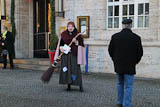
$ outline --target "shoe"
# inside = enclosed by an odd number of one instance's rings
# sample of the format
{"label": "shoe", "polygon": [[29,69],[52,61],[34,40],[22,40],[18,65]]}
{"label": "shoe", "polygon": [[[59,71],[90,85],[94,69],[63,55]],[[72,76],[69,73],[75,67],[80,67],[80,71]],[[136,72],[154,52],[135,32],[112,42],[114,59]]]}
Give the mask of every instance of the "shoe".
{"label": "shoe", "polygon": [[14,69],[14,67],[10,67],[10,69]]}
{"label": "shoe", "polygon": [[4,69],[6,69],[6,67],[1,68]]}
{"label": "shoe", "polygon": [[123,107],[122,104],[117,104],[117,107]]}
{"label": "shoe", "polygon": [[84,92],[83,88],[84,87],[80,86],[80,90],[78,91],[83,92]]}
{"label": "shoe", "polygon": [[68,88],[65,90],[70,91],[71,91],[71,88]]}
{"label": "shoe", "polygon": [[71,91],[71,85],[68,85],[67,90],[67,91]]}

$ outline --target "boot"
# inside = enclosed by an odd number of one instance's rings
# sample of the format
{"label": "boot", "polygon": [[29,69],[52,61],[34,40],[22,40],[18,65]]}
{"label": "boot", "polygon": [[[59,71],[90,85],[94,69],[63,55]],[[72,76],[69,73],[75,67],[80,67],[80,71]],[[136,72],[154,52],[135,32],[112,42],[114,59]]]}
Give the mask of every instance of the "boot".
{"label": "boot", "polygon": [[71,91],[71,86],[72,85],[68,84],[67,91]]}
{"label": "boot", "polygon": [[123,107],[122,104],[117,104],[117,107]]}
{"label": "boot", "polygon": [[83,87],[81,85],[79,90],[80,92],[84,92]]}

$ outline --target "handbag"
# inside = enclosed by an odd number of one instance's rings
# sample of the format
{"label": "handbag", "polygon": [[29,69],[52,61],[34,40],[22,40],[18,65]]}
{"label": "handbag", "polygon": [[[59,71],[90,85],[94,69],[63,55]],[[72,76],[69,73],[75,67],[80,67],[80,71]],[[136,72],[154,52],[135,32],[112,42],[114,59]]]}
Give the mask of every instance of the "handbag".
{"label": "handbag", "polygon": [[77,61],[79,61],[77,63],[81,65],[86,65],[86,51],[85,47],[81,46],[78,46],[78,55],[77,59],[78,57]]}

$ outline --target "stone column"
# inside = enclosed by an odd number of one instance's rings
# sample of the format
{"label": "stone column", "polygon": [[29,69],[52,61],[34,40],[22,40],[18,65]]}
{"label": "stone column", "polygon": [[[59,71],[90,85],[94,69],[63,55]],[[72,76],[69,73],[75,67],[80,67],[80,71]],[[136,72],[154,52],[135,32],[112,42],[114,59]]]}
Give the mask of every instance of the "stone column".
{"label": "stone column", "polygon": [[32,6],[33,4],[28,2],[28,0],[15,0],[15,17],[17,33],[16,37],[15,46],[16,54],[16,58],[32,58],[33,56],[33,6]]}
{"label": "stone column", "polygon": [[33,33],[34,35],[33,29],[33,25],[34,27],[33,22],[33,2],[31,3],[29,3],[29,23],[28,21],[29,25],[29,51],[28,55],[29,53],[29,58],[33,58],[33,48],[34,46],[33,47],[34,43],[33,45],[34,40],[33,42],[34,38],[34,37]]}
{"label": "stone column", "polygon": [[157,12],[158,16],[158,41],[160,41],[160,0],[158,0],[158,14]]}

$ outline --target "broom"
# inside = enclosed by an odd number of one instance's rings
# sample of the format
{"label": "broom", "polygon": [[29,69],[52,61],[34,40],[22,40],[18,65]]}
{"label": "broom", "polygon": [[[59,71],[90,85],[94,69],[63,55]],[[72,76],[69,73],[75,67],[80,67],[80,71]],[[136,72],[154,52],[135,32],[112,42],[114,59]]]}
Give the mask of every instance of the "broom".
{"label": "broom", "polygon": [[[49,82],[51,78],[55,68],[56,68],[57,63],[59,62],[61,58],[64,53],[61,53],[58,57],[49,68],[45,71],[41,77],[42,82],[44,83],[48,83]],[[74,38],[76,39],[80,34],[81,36],[81,33],[78,33]],[[71,42],[68,46],[70,47],[71,46],[73,42],[71,40]],[[84,30],[83,34],[85,32]]]}

